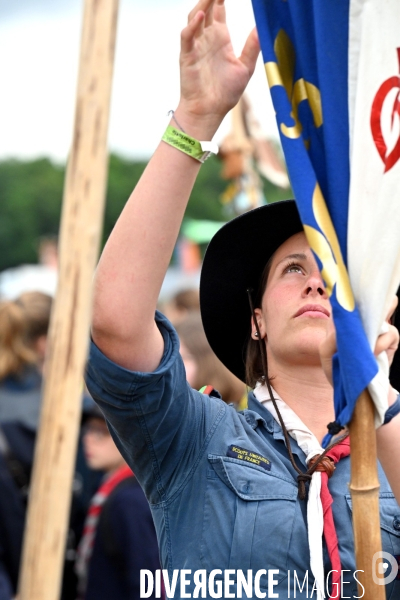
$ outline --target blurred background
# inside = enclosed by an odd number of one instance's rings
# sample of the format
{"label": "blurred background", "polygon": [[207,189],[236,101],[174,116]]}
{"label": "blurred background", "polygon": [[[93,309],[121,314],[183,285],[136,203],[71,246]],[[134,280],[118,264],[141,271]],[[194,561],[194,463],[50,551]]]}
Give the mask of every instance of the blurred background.
{"label": "blurred background", "polygon": [[[54,3],[50,0],[20,0],[16,3],[0,2],[0,53],[5,58],[0,65],[0,76],[3,83],[0,99],[0,297],[11,298],[32,287],[53,295],[57,278],[57,242],[64,176],[72,136],[83,2],[75,0]],[[110,159],[103,241],[107,238],[123,206],[145,167],[169,120],[168,111],[176,107],[179,97],[179,75],[178,64],[180,32],[194,3],[188,0],[146,0],[121,0],[120,5],[109,133]],[[291,196],[278,139],[278,134],[261,57],[249,87],[245,104],[226,117],[215,138],[221,149],[219,157],[211,157],[203,167],[189,203],[181,234],[163,288],[160,300],[167,300],[180,288],[197,284],[201,259],[209,239],[227,219],[254,206]],[[227,15],[235,48],[238,54],[248,33],[255,24],[251,4],[227,0]]]}
{"label": "blurred background", "polygon": [[[16,594],[28,493],[40,409],[43,368],[50,311],[57,284],[58,266],[58,236],[65,171],[72,137],[83,3],[79,0],[21,0],[10,2],[0,0],[0,78],[3,86],[0,96],[0,600],[11,600]],[[176,326],[181,340],[181,352],[191,386],[212,385],[239,410],[246,406],[246,387],[226,370],[212,352],[205,337],[199,314],[198,289],[201,263],[209,240],[226,221],[252,208],[292,196],[284,161],[261,56],[255,73],[241,102],[228,114],[214,138],[221,150],[202,166],[192,194],[159,299],[159,306]],[[179,35],[193,6],[192,0],[120,0],[109,136],[110,158],[102,243],[107,239],[126,201],[145,168],[169,121],[168,112],[177,106],[179,95]],[[95,491],[107,483],[106,470],[87,461],[84,444],[110,445],[101,415],[93,414],[93,404],[82,384],[82,427],[75,470],[61,600],[77,600],[76,558],[85,536],[85,518],[91,513]],[[255,23],[250,1],[226,0],[227,18],[237,54]],[[394,386],[400,388],[400,359],[396,356],[392,376]],[[154,542],[150,528],[147,534],[150,550]],[[125,488],[120,493],[138,494]],[[91,417],[90,428],[83,421]]]}

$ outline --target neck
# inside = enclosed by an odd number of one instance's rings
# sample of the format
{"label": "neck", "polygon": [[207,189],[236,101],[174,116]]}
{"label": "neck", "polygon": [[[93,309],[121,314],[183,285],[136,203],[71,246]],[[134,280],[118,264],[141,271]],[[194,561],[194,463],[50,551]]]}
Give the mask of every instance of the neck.
{"label": "neck", "polygon": [[333,391],[320,366],[287,366],[283,368],[278,365],[273,365],[268,369],[272,378],[272,385],[284,402],[290,407],[317,438],[320,443],[327,432],[327,424],[334,420]]}

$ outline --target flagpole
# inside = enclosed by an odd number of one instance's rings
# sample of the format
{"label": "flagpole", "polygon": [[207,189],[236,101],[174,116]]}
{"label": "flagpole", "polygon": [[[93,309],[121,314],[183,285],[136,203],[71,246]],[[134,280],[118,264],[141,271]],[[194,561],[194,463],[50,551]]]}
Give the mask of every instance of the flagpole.
{"label": "flagpole", "polygon": [[60,234],[60,262],[59,281],[51,317],[40,425],[36,447],[32,483],[30,492],[18,596],[18,600],[54,600],[59,597],[69,512],[83,389],[83,373],[87,355],[91,304],[91,283],[98,254],[102,223],[107,175],[107,136],[118,8],[118,0],[85,0],[72,149],[69,157],[65,182]]}
{"label": "flagpole", "polygon": [[[374,418],[374,404],[368,391],[366,388],[357,400],[352,419],[349,425],[351,445],[351,478],[350,487],[352,502],[353,525],[356,561],[356,566],[361,572],[357,573],[357,578],[362,584],[365,589],[364,596],[362,586],[358,586],[360,596],[365,600],[386,600],[385,586],[376,584],[373,579],[373,555],[382,550],[379,507],[379,491],[380,487],[378,475],[376,437]],[[383,561],[379,559],[375,565],[374,570],[378,574],[378,565]]]}

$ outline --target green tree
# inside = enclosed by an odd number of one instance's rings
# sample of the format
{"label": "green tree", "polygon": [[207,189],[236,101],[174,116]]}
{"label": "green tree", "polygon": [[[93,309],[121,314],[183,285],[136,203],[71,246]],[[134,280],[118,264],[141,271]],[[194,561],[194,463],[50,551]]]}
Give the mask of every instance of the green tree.
{"label": "green tree", "polygon": [[[65,170],[64,166],[56,165],[47,158],[30,161],[7,160],[0,163],[0,271],[20,264],[37,262],[38,243],[41,237],[58,234],[62,200]],[[190,198],[186,212],[186,216],[192,219],[201,219],[215,221],[227,221],[227,214],[220,197],[228,183],[220,178],[221,163],[217,157],[212,156],[205,162],[200,171]],[[109,168],[102,242],[108,238],[123,207],[148,163],[129,160],[112,154],[109,160]],[[264,182],[264,192],[269,202],[291,196],[287,190],[280,190],[268,182]]]}
{"label": "green tree", "polygon": [[47,159],[40,159],[35,161],[23,162],[12,160],[0,162],[0,270],[23,263],[36,262],[38,242],[41,236],[57,234],[60,215],[61,203],[64,175],[64,169],[52,163]]}

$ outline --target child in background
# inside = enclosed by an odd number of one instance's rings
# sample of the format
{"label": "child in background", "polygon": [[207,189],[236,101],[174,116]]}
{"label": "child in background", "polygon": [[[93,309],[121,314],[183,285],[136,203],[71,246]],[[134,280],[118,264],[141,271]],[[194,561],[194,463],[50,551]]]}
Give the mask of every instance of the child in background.
{"label": "child in background", "polygon": [[79,600],[136,600],[140,598],[140,569],[148,569],[154,571],[160,568],[158,545],[151,513],[148,503],[140,486],[116,447],[100,410],[93,402],[83,412],[83,445],[88,467],[105,472],[103,480],[89,507],[82,538],[79,545],[76,566],[78,580]]}

